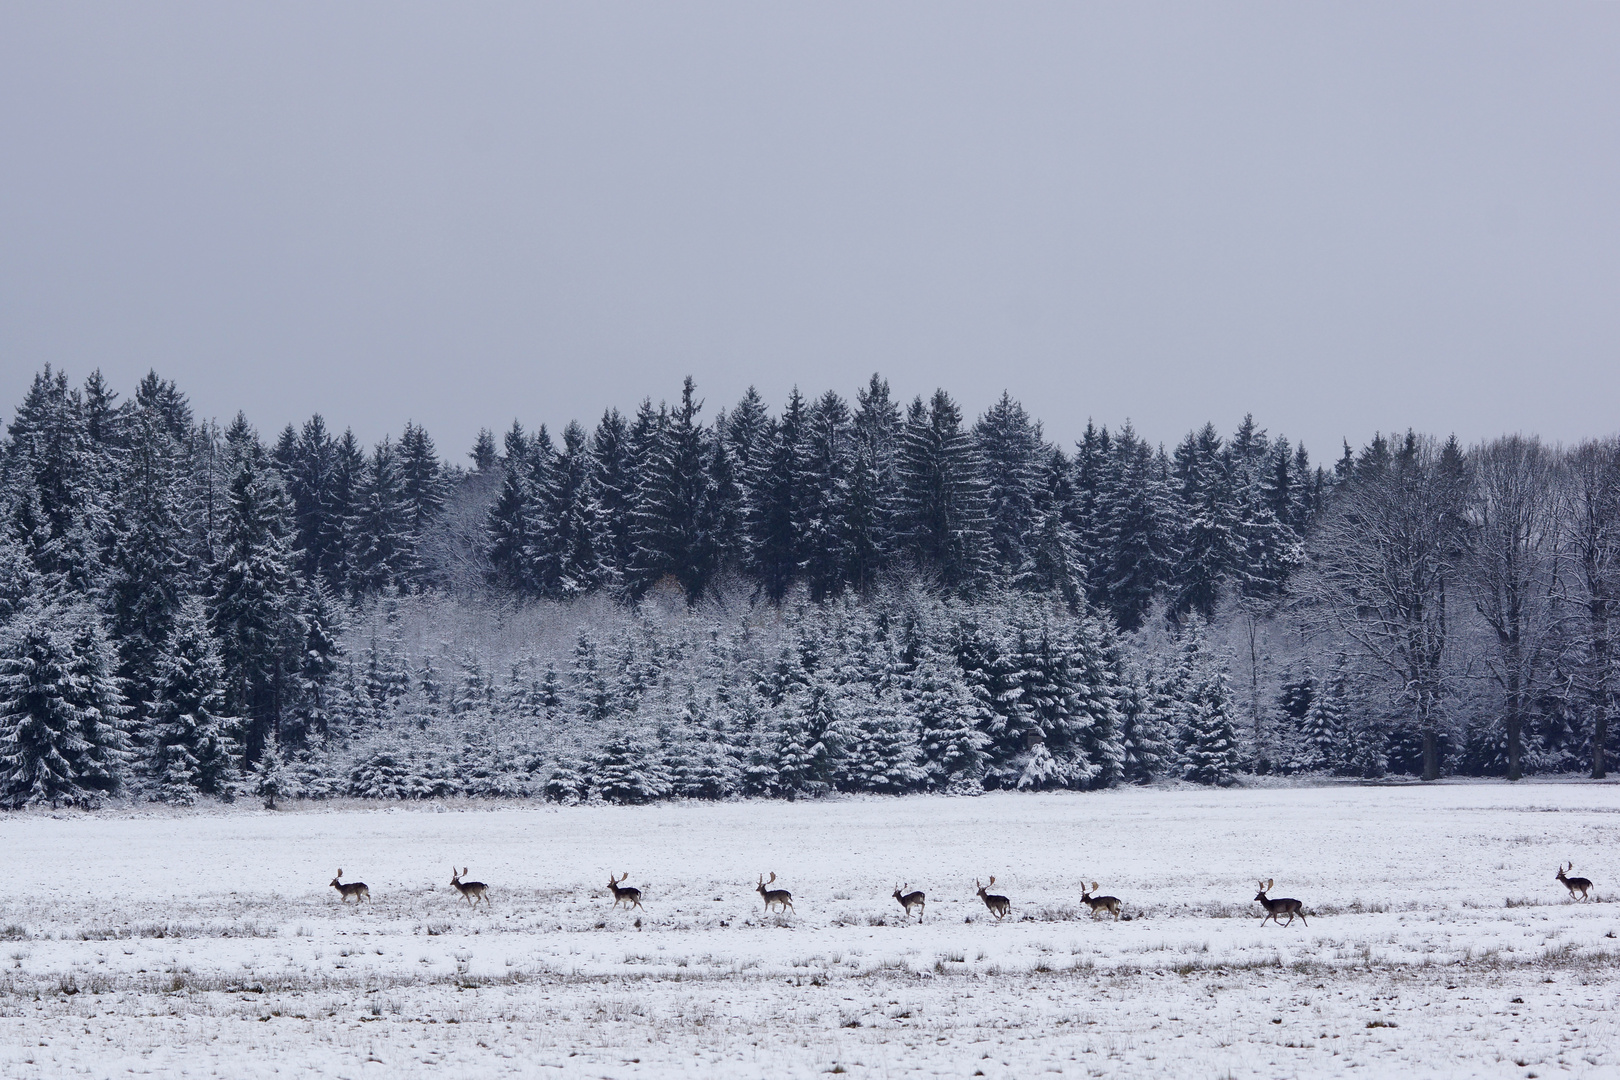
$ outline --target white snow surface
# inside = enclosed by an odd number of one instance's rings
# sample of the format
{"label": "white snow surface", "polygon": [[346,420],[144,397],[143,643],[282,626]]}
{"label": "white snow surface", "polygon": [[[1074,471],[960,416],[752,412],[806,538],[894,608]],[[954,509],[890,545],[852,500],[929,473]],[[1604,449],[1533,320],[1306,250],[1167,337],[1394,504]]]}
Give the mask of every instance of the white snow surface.
{"label": "white snow surface", "polygon": [[[346,804],[180,811],[126,806],[94,814],[31,812],[0,816],[6,880],[0,919],[0,1076],[695,1077],[1154,1075],[1158,1077],[1395,1075],[1620,1076],[1620,891],[1620,784],[1449,784],[1122,791],[555,809],[530,803]],[[1258,878],[1303,901],[1310,925],[1261,925]],[[754,884],[771,870],[793,895],[793,914],[766,917]],[[1092,879],[1121,900],[1128,920],[1092,919],[1079,894]],[[449,886],[452,864],[489,885],[492,908],[471,910]],[[1597,900],[1577,904],[1552,876],[1564,859],[1596,883]],[[641,911],[614,910],[606,879],[625,870],[644,896]],[[345,905],[327,884],[339,867],[372,890],[369,906]],[[902,882],[929,894],[924,922],[907,922],[890,894]],[[973,884],[992,875],[1013,906],[1005,923],[990,917]]]}

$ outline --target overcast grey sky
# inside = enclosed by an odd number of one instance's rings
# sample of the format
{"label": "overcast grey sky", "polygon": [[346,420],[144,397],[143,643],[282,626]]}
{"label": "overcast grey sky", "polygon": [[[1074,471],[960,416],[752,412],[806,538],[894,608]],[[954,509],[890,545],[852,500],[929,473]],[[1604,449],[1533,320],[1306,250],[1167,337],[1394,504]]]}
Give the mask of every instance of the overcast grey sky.
{"label": "overcast grey sky", "polygon": [[205,416],[246,412],[267,435],[316,411],[371,441],[415,418],[459,459],[479,427],[595,418],[605,406],[678,395],[681,375],[693,373],[712,413],[754,382],[775,406],[792,386],[850,392],[880,369],[904,398],[943,384],[974,414],[1006,387],[1066,442],[1092,417],[1168,441],[1207,418],[1229,431],[1246,411],[1331,460],[1339,439],[1409,425],[1471,439],[1517,429],[1565,440],[1620,429],[1620,4],[696,3],[69,4],[0,0],[0,399],[8,417],[31,372],[48,361],[79,377],[98,365],[126,394],[148,366],[178,380]]}

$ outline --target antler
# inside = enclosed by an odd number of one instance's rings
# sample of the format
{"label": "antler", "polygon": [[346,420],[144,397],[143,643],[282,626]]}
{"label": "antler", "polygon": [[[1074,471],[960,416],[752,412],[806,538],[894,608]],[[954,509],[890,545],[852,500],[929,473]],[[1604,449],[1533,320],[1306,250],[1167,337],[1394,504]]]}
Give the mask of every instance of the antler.
{"label": "antler", "polygon": [[1095,892],[1098,888],[1098,882],[1094,881],[1091,884],[1091,890]]}
{"label": "antler", "polygon": [[995,876],[991,875],[989,879],[989,885],[994,885],[996,880]]}
{"label": "antler", "polygon": [[336,876],[340,879],[344,871],[340,868],[337,872]]}
{"label": "antler", "polygon": [[777,876],[773,870],[770,875],[769,883],[774,883]]}
{"label": "antler", "polygon": [[1274,884],[1274,879],[1268,879],[1265,887],[1267,891],[1272,888]]}

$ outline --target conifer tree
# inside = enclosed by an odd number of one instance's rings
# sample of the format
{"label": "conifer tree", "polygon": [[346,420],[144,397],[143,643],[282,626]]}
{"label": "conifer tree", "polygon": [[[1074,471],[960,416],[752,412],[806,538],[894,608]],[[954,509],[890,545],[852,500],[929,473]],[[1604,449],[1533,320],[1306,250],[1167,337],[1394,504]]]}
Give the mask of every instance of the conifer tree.
{"label": "conifer tree", "polygon": [[348,579],[351,590],[358,596],[391,587],[410,588],[415,568],[415,553],[400,457],[390,438],[386,437],[375,448],[369,462],[354,519]]}
{"label": "conifer tree", "polygon": [[252,772],[251,791],[260,799],[266,810],[277,810],[278,801],[288,796],[293,786],[293,781],[281,752],[279,742],[272,732],[266,739],[261,755]]}
{"label": "conifer tree", "polygon": [[216,584],[210,614],[224,669],[226,712],[245,719],[245,747],[249,761],[255,759],[266,734],[277,726],[290,682],[289,651],[302,646],[304,630],[298,609],[299,589],[289,547],[290,519],[279,477],[240,416],[240,426],[221,539],[221,549],[213,571]]}
{"label": "conifer tree", "polygon": [[0,634],[0,799],[11,808],[40,803],[88,806],[119,787],[129,755],[126,712],[114,673],[115,657],[101,629],[99,615],[84,604],[64,601],[30,606],[17,614]]}
{"label": "conifer tree", "polygon": [[888,384],[874,373],[867,387],[857,392],[857,408],[852,419],[853,441],[845,514],[847,535],[846,574],[849,584],[863,596],[870,596],[894,555],[896,546],[894,516],[897,500],[896,443],[901,414],[891,398]]}
{"label": "conifer tree", "polygon": [[996,570],[1006,578],[1016,577],[1033,561],[1041,529],[1036,517],[1043,445],[1039,423],[1032,421],[1023,407],[1004,391],[1000,399],[978,421],[972,432],[984,469],[988,550]]}
{"label": "conifer tree", "polygon": [[672,783],[667,770],[661,760],[656,741],[632,725],[623,725],[609,735],[593,764],[590,776],[590,785],[603,799],[615,803],[638,804],[666,797],[672,792]]}
{"label": "conifer tree", "polygon": [[829,390],[807,411],[803,431],[794,453],[800,465],[799,494],[796,500],[798,562],[813,602],[820,602],[841,592],[845,582],[849,535],[847,516],[852,433],[848,406],[840,396]]}
{"label": "conifer tree", "polygon": [[632,599],[640,597],[667,575],[673,578],[690,604],[703,596],[718,566],[719,553],[715,543],[719,512],[708,484],[708,438],[697,417],[702,405],[695,397],[695,384],[689,376],[684,382],[681,401],[652,442],[637,489],[636,507],[630,535],[634,548],[631,560],[629,590]]}
{"label": "conifer tree", "polygon": [[987,569],[986,546],[986,500],[981,457],[970,436],[962,428],[960,410],[945,391],[938,389],[926,406],[919,396],[910,406],[899,445],[899,530],[904,551],[919,569],[949,592],[971,591],[981,583]]}
{"label": "conifer tree", "polygon": [[618,410],[608,410],[592,435],[591,455],[594,466],[594,489],[599,509],[597,521],[600,537],[597,547],[602,559],[605,583],[619,589],[628,579],[632,551],[631,528],[635,497],[635,463],[632,458],[629,427]]}
{"label": "conifer tree", "polygon": [[156,785],[155,798],[188,806],[200,794],[229,795],[237,773],[238,743],[235,734],[240,721],[224,714],[223,668],[202,601],[188,598],[177,615],[173,632],[156,661],[155,700],[152,707],[149,768]]}
{"label": "conifer tree", "polygon": [[745,564],[756,580],[760,595],[779,605],[798,576],[801,548],[799,531],[804,519],[799,503],[803,494],[800,454],[807,418],[803,399],[795,387],[780,420],[766,424],[756,441],[744,495],[744,527],[749,543]]}
{"label": "conifer tree", "polygon": [[1205,649],[1202,622],[1194,619],[1184,632],[1178,679],[1181,698],[1178,710],[1180,714],[1181,773],[1184,779],[1211,785],[1227,785],[1233,782],[1240,763],[1232,698],[1225,670]]}

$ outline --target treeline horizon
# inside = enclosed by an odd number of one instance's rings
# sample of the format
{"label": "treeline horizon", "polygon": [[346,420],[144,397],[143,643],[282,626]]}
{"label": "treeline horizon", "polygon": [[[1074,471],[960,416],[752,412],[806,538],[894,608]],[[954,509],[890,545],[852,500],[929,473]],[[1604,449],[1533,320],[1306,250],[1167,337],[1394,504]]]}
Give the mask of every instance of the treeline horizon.
{"label": "treeline horizon", "polygon": [[[1212,708],[1232,725],[1230,756],[1199,777],[1318,768],[1356,776],[1409,768],[1430,779],[1446,771],[1604,770],[1614,704],[1612,616],[1620,570],[1620,457],[1611,438],[1562,450],[1517,435],[1470,447],[1413,433],[1345,447],[1330,469],[1248,417],[1228,436],[1205,424],[1169,448],[1144,442],[1131,427],[1087,427],[1071,449],[1046,441],[1040,422],[1006,394],[971,423],[944,389],[901,406],[877,374],[853,396],[792,394],[774,413],[754,390],[707,421],[690,377],[675,404],[645,402],[629,417],[609,408],[595,424],[480,433],[463,466],[442,460],[429,433],[412,423],[367,449],[317,416],[266,441],[241,413],[227,426],[197,420],[179,387],[151,372],[124,402],[96,372],[80,387],[49,367],[36,376],[5,433],[0,554],[0,786],[8,803],[91,801],[126,784],[177,800],[230,791],[269,756],[331,757],[392,726],[410,697],[417,733],[436,726],[419,683],[424,656],[396,657],[394,674],[377,681],[377,606],[420,595],[473,605],[542,606],[560,619],[582,598],[604,597],[633,617],[652,597],[730,630],[803,604],[901,619],[925,597],[956,614],[926,616],[927,651],[951,654],[987,746],[1011,728],[1021,732],[973,782],[994,787],[1109,782],[1186,774],[1197,725],[1165,704],[1152,773],[1097,765],[1136,751],[1060,734],[1074,723],[1060,703],[1044,723],[1014,722],[1033,677],[979,668],[964,654],[964,611],[999,634],[1063,639],[1058,698],[1106,697],[1091,725],[1127,730],[1120,701],[1170,691],[1159,660],[1187,649],[1185,634],[1224,640],[1224,664],[1248,682],[1246,703],[1224,688]],[[932,723],[905,704],[913,657],[839,681],[917,729],[884,745],[910,746]],[[1038,746],[1070,746],[1085,759],[1032,769],[1008,763]],[[1209,705],[1214,676],[1183,661],[1180,683]],[[737,687],[692,675],[721,711]],[[758,657],[725,678],[760,687],[765,667]],[[545,723],[578,712],[553,685]],[[494,731],[508,720],[491,694],[482,706]],[[650,691],[618,696],[630,718]],[[372,686],[355,666],[369,650]],[[625,718],[595,709],[598,725]]]}

